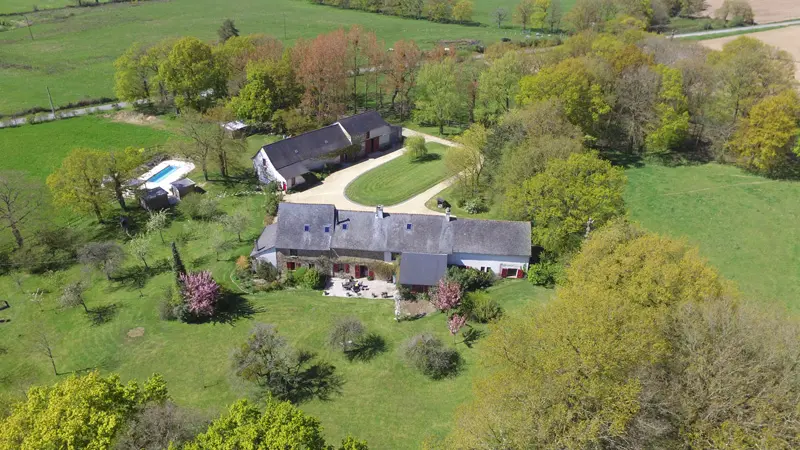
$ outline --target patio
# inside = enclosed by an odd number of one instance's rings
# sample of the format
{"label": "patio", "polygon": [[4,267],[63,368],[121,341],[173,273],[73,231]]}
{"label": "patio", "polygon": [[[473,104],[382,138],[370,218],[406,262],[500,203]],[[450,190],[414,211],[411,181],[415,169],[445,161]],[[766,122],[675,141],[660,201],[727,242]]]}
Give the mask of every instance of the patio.
{"label": "patio", "polygon": [[368,280],[367,278],[351,279],[332,277],[328,281],[323,294],[327,296],[354,298],[376,298],[393,299],[397,291],[396,285],[387,281],[373,280]]}

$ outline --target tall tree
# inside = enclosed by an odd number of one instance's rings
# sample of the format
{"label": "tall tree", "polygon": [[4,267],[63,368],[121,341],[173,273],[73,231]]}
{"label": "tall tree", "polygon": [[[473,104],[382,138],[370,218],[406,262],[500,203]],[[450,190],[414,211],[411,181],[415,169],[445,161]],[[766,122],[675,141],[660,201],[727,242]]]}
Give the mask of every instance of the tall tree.
{"label": "tall tree", "polygon": [[239,36],[239,31],[236,27],[233,20],[229,19],[225,19],[220,27],[217,32],[219,38],[219,42],[223,43],[230,39],[230,38]]}
{"label": "tall tree", "polygon": [[367,32],[357,25],[353,25],[347,33],[347,49],[350,75],[352,79],[353,92],[352,90],[353,110],[354,114],[358,112],[358,94],[357,85],[358,77],[362,74],[362,69],[371,70],[375,70],[375,68],[367,67],[370,61],[370,55],[375,54],[378,43],[374,32]]}
{"label": "tall tree", "polygon": [[102,222],[103,218],[102,212],[107,208],[107,203],[110,198],[108,191],[103,186],[104,177],[106,173],[106,153],[98,150],[76,148],[70,152],[56,171],[47,178],[47,183],[56,205],[65,206],[82,213],[93,212],[98,222]]}
{"label": "tall tree", "polygon": [[796,91],[792,89],[764,99],[752,108],[748,117],[739,120],[738,128],[729,144],[729,148],[741,159],[741,163],[744,167],[768,173],[775,173],[787,169],[792,162],[789,157],[794,149],[800,133],[800,127],[797,123],[800,119],[800,99]]}
{"label": "tall tree", "polygon": [[247,81],[247,66],[252,63],[258,65],[266,63],[276,63],[284,59],[290,63],[289,54],[284,51],[283,43],[273,37],[260,34],[232,37],[222,44],[214,48],[215,55],[225,64],[228,77],[228,94],[237,95]]}
{"label": "tall tree", "polygon": [[292,59],[300,83],[304,88],[303,109],[320,123],[330,122],[336,119],[346,111],[347,99],[347,82],[350,76],[349,66],[347,33],[342,29],[326,34],[322,34],[309,41],[301,39],[295,45],[292,51]]}
{"label": "tall tree", "polygon": [[277,61],[252,62],[247,65],[247,81],[236,96],[231,99],[229,105],[230,109],[238,118],[254,124],[266,123],[273,120],[273,116],[276,111],[294,108],[298,106],[302,95],[302,89],[298,84],[295,74],[288,57]]}
{"label": "tall tree", "polygon": [[550,6],[544,19],[545,22],[549,27],[551,33],[560,28],[561,22],[563,15],[563,11],[561,3],[561,0],[550,0]]}
{"label": "tall tree", "polygon": [[215,57],[211,47],[194,37],[187,37],[178,40],[170,51],[168,57],[160,66],[159,75],[165,82],[168,89],[174,93],[177,106],[182,107],[186,106],[199,111],[205,111],[212,103],[214,99],[222,97],[226,94],[226,77],[225,64],[220,59]]}
{"label": "tall tree", "polygon": [[23,231],[27,224],[31,222],[42,213],[41,209],[44,205],[44,198],[41,185],[30,180],[22,172],[10,171],[0,171],[0,230],[9,228],[15,240],[18,249],[23,248],[25,242]]}
{"label": "tall tree", "polygon": [[455,4],[452,9],[452,19],[457,22],[466,23],[472,22],[474,6],[472,0],[458,0]]}
{"label": "tall tree", "polygon": [[160,375],[154,375],[140,387],[135,381],[123,386],[118,375],[103,377],[94,371],[84,376],[72,376],[49,387],[33,387],[28,391],[26,399],[15,406],[11,414],[0,423],[0,448],[27,450],[50,448],[66,448],[97,449],[110,448],[113,444],[115,435],[129,418],[145,403],[163,401],[167,395],[164,380]]}
{"label": "tall tree", "polygon": [[592,228],[601,226],[612,219],[625,213],[623,196],[626,180],[624,173],[593,153],[571,154],[567,160],[551,160],[544,171],[507,192],[504,206],[509,216],[518,219],[530,220],[533,224],[532,235],[534,243],[553,253],[567,253],[578,248],[582,240]]}
{"label": "tall tree", "polygon": [[475,197],[480,191],[483,180],[482,176],[485,163],[484,153],[488,142],[489,131],[480,124],[474,124],[457,139],[459,146],[451,148],[446,152],[445,163],[451,174],[456,177],[462,194],[469,198]]}
{"label": "tall tree", "polygon": [[151,78],[154,75],[149,66],[144,62],[148,51],[147,47],[140,43],[134,43],[114,62],[115,72],[115,84],[114,91],[116,96],[121,100],[132,102],[140,100],[150,100],[152,93]]}
{"label": "tall tree", "polygon": [[238,139],[232,138],[220,124],[226,120],[225,112],[219,109],[212,109],[205,115],[192,112],[185,113],[178,132],[186,141],[173,141],[181,153],[201,167],[205,179],[208,180],[208,171],[210,159],[216,158],[221,175],[227,178],[229,174],[229,165],[236,155],[243,150],[243,142]]}
{"label": "tall tree", "polygon": [[522,26],[522,30],[525,31],[530,23],[531,22],[531,18],[535,11],[534,12],[535,7],[534,0],[521,0],[516,8],[514,17],[517,22]]}
{"label": "tall tree", "polygon": [[502,25],[508,17],[508,10],[501,7],[496,9],[492,13],[492,20],[497,24],[498,28],[502,28]]}
{"label": "tall tree", "polygon": [[416,87],[417,72],[418,66],[421,60],[422,53],[414,41],[402,41],[396,41],[388,55],[386,67],[386,84],[388,89],[392,92],[391,103],[392,110],[395,110],[396,100],[400,99],[400,119],[404,120],[409,107],[411,91]]}
{"label": "tall tree", "polygon": [[130,251],[133,256],[141,260],[143,263],[145,270],[149,270],[150,268],[147,262],[147,258],[150,254],[152,248],[150,242],[149,237],[145,234],[139,234],[128,242],[128,246]]}
{"label": "tall tree", "polygon": [[524,68],[521,54],[512,51],[493,61],[486,70],[481,73],[478,84],[479,115],[486,123],[495,123],[501,115],[510,110],[517,95]]}
{"label": "tall tree", "polygon": [[105,242],[90,242],[78,250],[78,258],[79,262],[89,268],[98,270],[104,274],[109,281],[113,273],[121,267],[125,259],[126,255],[121,245],[113,241]]}
{"label": "tall tree", "polygon": [[135,170],[141,166],[145,161],[147,156],[145,150],[139,148],[129,147],[121,151],[113,150],[108,153],[105,158],[106,174],[109,181],[104,185],[112,191],[114,196],[122,209],[127,209],[124,196],[124,191],[126,184],[134,175]]}
{"label": "tall tree", "polygon": [[421,122],[434,124],[438,126],[440,135],[444,133],[444,125],[457,117],[459,108],[463,103],[463,98],[458,91],[455,62],[451,57],[441,61],[433,61],[425,63],[419,71],[416,95],[416,108],[414,112],[415,118]]}

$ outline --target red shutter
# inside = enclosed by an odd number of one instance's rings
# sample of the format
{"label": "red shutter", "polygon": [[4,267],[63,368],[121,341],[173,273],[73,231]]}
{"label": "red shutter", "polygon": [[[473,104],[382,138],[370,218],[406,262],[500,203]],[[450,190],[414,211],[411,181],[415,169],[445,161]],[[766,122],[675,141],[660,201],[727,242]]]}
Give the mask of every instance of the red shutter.
{"label": "red shutter", "polygon": [[344,271],[349,274],[350,270],[350,268],[349,264],[345,264],[345,269]]}
{"label": "red shutter", "polygon": [[374,278],[374,272],[371,270],[369,270],[368,275],[368,277],[373,278]]}
{"label": "red shutter", "polygon": [[501,277],[504,278],[507,276],[507,269],[503,268],[502,270],[501,268]]}
{"label": "red shutter", "polygon": [[524,274],[522,269],[517,269],[517,278],[519,279],[523,278]]}

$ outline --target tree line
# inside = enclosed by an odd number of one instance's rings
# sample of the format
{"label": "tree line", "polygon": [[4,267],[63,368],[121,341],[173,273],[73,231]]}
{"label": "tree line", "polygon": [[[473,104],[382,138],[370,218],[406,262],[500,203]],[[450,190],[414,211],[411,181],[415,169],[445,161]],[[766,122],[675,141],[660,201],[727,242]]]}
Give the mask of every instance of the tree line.
{"label": "tree line", "polygon": [[470,0],[309,0],[315,4],[322,4],[345,9],[352,9],[418,19],[424,19],[436,22],[445,22],[468,23],[472,22],[474,3]]}

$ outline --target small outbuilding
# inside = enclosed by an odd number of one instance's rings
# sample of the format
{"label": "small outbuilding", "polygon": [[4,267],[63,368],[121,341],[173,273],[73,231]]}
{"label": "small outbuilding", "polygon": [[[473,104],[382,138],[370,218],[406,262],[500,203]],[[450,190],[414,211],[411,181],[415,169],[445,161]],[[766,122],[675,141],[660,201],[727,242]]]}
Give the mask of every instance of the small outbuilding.
{"label": "small outbuilding", "polygon": [[246,136],[248,128],[248,125],[241,121],[231,121],[221,125],[231,138],[242,138]]}
{"label": "small outbuilding", "polygon": [[160,187],[152,189],[148,189],[144,191],[140,198],[140,203],[143,208],[149,211],[152,211],[166,209],[170,207],[169,196],[167,191]]}
{"label": "small outbuilding", "polygon": [[195,191],[196,183],[188,178],[184,178],[171,183],[171,192],[174,197],[180,200],[185,196]]}

